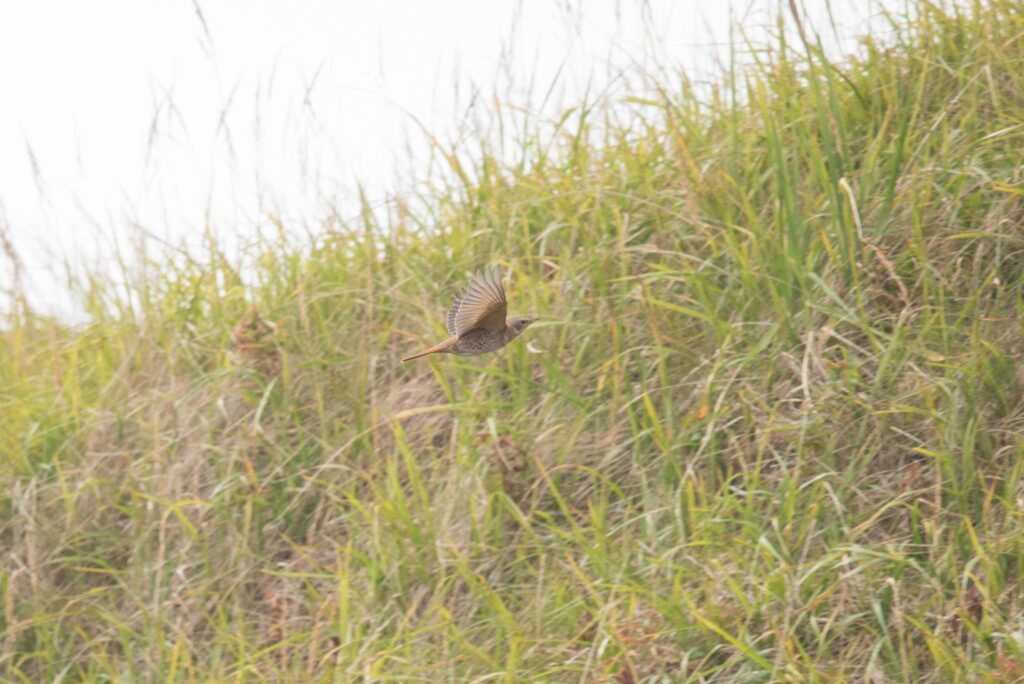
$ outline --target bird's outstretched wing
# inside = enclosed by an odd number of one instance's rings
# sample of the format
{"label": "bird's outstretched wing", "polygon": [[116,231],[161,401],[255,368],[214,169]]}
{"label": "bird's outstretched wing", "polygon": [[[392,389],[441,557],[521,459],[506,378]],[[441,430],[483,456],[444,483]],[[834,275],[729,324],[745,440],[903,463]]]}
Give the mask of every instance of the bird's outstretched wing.
{"label": "bird's outstretched wing", "polygon": [[460,295],[455,298],[447,314],[446,326],[450,335],[460,337],[468,331],[477,328],[500,330],[506,326],[507,302],[501,282],[501,275],[496,266],[477,273]]}

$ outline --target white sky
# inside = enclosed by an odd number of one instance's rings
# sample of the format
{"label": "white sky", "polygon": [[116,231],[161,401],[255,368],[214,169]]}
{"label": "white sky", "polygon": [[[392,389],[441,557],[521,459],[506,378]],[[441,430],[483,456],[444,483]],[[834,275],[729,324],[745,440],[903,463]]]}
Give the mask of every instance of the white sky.
{"label": "white sky", "polygon": [[[589,83],[593,94],[629,65],[677,65],[696,74],[727,54],[730,23],[740,23],[756,41],[781,3],[775,0],[636,0],[353,0],[286,2],[280,0],[35,0],[0,5],[0,231],[5,225],[25,266],[32,302],[57,313],[74,312],[54,263],[111,267],[114,254],[129,252],[141,229],[152,238],[177,243],[197,239],[207,225],[220,234],[245,237],[273,211],[298,228],[316,225],[328,204],[351,208],[357,180],[375,197],[395,188],[399,172],[413,177],[427,146],[412,117],[443,139],[454,133],[476,87],[489,99],[496,90],[504,97],[536,108],[554,83],[547,113],[578,102]],[[865,0],[833,0],[842,49],[849,49],[878,6]],[[826,0],[803,0],[811,23],[826,32]],[[0,293],[10,288],[12,265],[0,252]]]}

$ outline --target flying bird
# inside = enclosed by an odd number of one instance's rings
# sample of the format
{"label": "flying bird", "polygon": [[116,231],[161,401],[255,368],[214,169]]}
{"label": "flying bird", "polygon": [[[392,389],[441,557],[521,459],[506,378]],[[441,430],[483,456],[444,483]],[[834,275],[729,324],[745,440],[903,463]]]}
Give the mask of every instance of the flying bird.
{"label": "flying bird", "polygon": [[501,273],[494,267],[477,273],[460,295],[455,298],[447,314],[446,327],[450,337],[446,340],[421,352],[401,359],[405,362],[435,353],[449,353],[466,356],[492,352],[504,346],[524,331],[537,318],[519,317],[507,318],[507,301],[501,282]]}

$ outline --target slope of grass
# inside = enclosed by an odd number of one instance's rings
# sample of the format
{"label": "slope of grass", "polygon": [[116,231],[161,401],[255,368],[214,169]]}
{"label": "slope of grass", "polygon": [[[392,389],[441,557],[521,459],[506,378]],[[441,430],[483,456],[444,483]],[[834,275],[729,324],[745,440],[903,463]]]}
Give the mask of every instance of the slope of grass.
{"label": "slope of grass", "polygon": [[[245,255],[225,255],[212,243],[203,259],[148,263],[126,292],[98,278],[81,287],[91,322],[74,331],[20,308],[0,340],[0,669],[9,681],[1011,681],[1024,676],[1024,458],[1022,386],[1024,217],[1024,8],[1010,0],[958,9],[921,0],[894,22],[894,36],[883,45],[866,38],[860,58],[830,65],[811,43],[780,40],[699,98],[684,79],[611,108],[583,105],[567,113],[555,132],[498,110],[505,131],[522,145],[519,163],[501,163],[486,144],[470,166],[456,150],[439,150],[451,169],[426,192],[350,222],[326,221],[315,247],[274,235]],[[543,353],[518,342],[490,357],[398,364],[402,355],[443,338],[443,308],[469,272],[491,262],[508,267],[511,310],[545,317],[525,334]],[[240,275],[245,260],[257,262],[251,280]]]}

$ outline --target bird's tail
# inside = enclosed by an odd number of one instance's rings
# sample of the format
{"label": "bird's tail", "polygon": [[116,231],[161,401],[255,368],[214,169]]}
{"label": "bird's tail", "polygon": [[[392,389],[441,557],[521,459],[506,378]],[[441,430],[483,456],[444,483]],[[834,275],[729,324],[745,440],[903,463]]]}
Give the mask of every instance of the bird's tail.
{"label": "bird's tail", "polygon": [[446,341],[433,346],[419,353],[401,359],[402,362],[406,362],[432,354],[446,352],[450,345],[450,340],[446,340]]}

